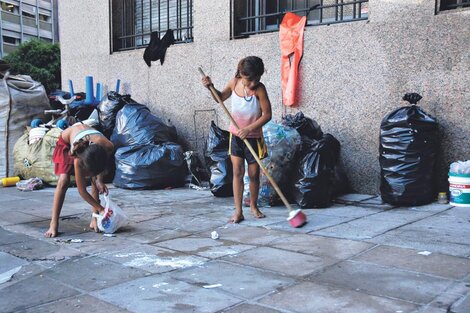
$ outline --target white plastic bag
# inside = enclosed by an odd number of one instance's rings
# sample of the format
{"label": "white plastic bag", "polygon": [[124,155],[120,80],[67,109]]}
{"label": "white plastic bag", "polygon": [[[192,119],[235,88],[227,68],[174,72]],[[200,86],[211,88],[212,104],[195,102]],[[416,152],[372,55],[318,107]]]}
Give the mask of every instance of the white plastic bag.
{"label": "white plastic bag", "polygon": [[124,212],[120,207],[110,200],[109,195],[104,195],[105,207],[103,214],[99,214],[93,213],[92,215],[97,218],[97,225],[100,231],[111,234],[117,231],[121,227],[127,224],[128,218]]}

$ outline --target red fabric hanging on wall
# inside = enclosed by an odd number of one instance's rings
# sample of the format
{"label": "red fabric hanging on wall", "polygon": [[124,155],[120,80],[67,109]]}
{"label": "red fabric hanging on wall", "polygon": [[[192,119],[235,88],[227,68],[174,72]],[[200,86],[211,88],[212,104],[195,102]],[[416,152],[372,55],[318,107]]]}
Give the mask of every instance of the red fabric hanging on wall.
{"label": "red fabric hanging on wall", "polygon": [[297,106],[298,72],[301,59],[303,54],[304,42],[304,29],[306,22],[306,16],[302,17],[288,11],[285,15],[280,25],[279,38],[280,36],[281,60],[281,81],[283,104],[287,106]]}

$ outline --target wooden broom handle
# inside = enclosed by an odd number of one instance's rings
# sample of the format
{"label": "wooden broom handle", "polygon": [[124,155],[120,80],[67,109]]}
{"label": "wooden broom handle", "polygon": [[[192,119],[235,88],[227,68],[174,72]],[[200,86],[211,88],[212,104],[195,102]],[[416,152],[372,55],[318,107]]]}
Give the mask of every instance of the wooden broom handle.
{"label": "wooden broom handle", "polygon": [[[287,207],[288,211],[293,211],[293,209],[289,203],[281,190],[275,181],[265,168],[262,163],[257,154],[247,139],[243,139],[243,141],[250,151],[263,172],[270,182],[286,207]],[[209,88],[212,94],[217,101],[221,106],[227,115],[230,119],[232,123],[238,131],[240,129],[238,125],[224,104],[214,86],[210,84]],[[207,77],[200,66],[198,69],[200,73],[203,77]]]}

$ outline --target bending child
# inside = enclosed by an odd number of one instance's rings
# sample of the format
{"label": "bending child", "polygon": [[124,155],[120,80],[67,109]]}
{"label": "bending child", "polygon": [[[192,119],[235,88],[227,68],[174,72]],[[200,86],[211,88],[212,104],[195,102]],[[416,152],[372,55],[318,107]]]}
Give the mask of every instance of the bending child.
{"label": "bending child", "polygon": [[[92,206],[92,211],[98,214],[104,210],[99,201],[99,193],[108,193],[108,189],[103,182],[102,177],[108,161],[114,150],[114,146],[103,134],[87,125],[83,124],[78,124],[68,128],[61,133],[54,151],[52,159],[54,163],[54,170],[56,175],[59,176],[52,206],[52,215],[49,230],[43,235],[46,237],[54,237],[58,235],[59,218],[65,197],[65,195],[70,183],[70,176],[74,175],[79,193],[83,199]],[[98,233],[96,218],[92,218],[90,228]],[[91,176],[91,195],[87,192],[86,178]]]}
{"label": "bending child", "polygon": [[[265,86],[259,81],[264,72],[264,65],[261,58],[254,56],[249,56],[239,61],[235,77],[230,80],[221,92],[216,90],[223,102],[231,96],[231,108],[232,116],[240,128],[239,131],[231,122],[229,127],[230,137],[230,141],[229,152],[233,166],[233,190],[234,196],[235,212],[229,221],[233,223],[238,223],[244,220],[242,208],[242,202],[244,186],[243,179],[245,168],[244,164],[246,159],[248,166],[248,173],[250,180],[249,186],[250,192],[250,210],[254,217],[261,218],[266,217],[259,209],[257,205],[259,190],[259,181],[260,169],[258,164],[253,156],[243,141],[246,138],[261,159],[267,155],[267,151],[262,132],[262,126],[266,124],[272,117],[271,106]],[[205,76],[202,80],[203,85],[208,88],[213,85],[209,76]]]}

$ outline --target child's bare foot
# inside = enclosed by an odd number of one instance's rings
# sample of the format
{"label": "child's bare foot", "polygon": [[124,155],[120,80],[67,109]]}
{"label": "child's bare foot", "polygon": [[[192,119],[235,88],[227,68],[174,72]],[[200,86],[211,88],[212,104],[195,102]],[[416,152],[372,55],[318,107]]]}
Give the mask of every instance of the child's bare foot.
{"label": "child's bare foot", "polygon": [[242,213],[236,213],[230,218],[229,222],[232,223],[239,223],[244,220],[244,217]]}
{"label": "child's bare foot", "polygon": [[48,238],[52,238],[57,236],[58,232],[58,226],[50,225],[50,228],[44,233],[44,237]]}
{"label": "child's bare foot", "polygon": [[252,215],[256,218],[265,218],[266,216],[257,208],[250,208]]}
{"label": "child's bare foot", "polygon": [[97,225],[97,219],[94,217],[92,217],[89,227],[97,233],[99,232],[99,229]]}

